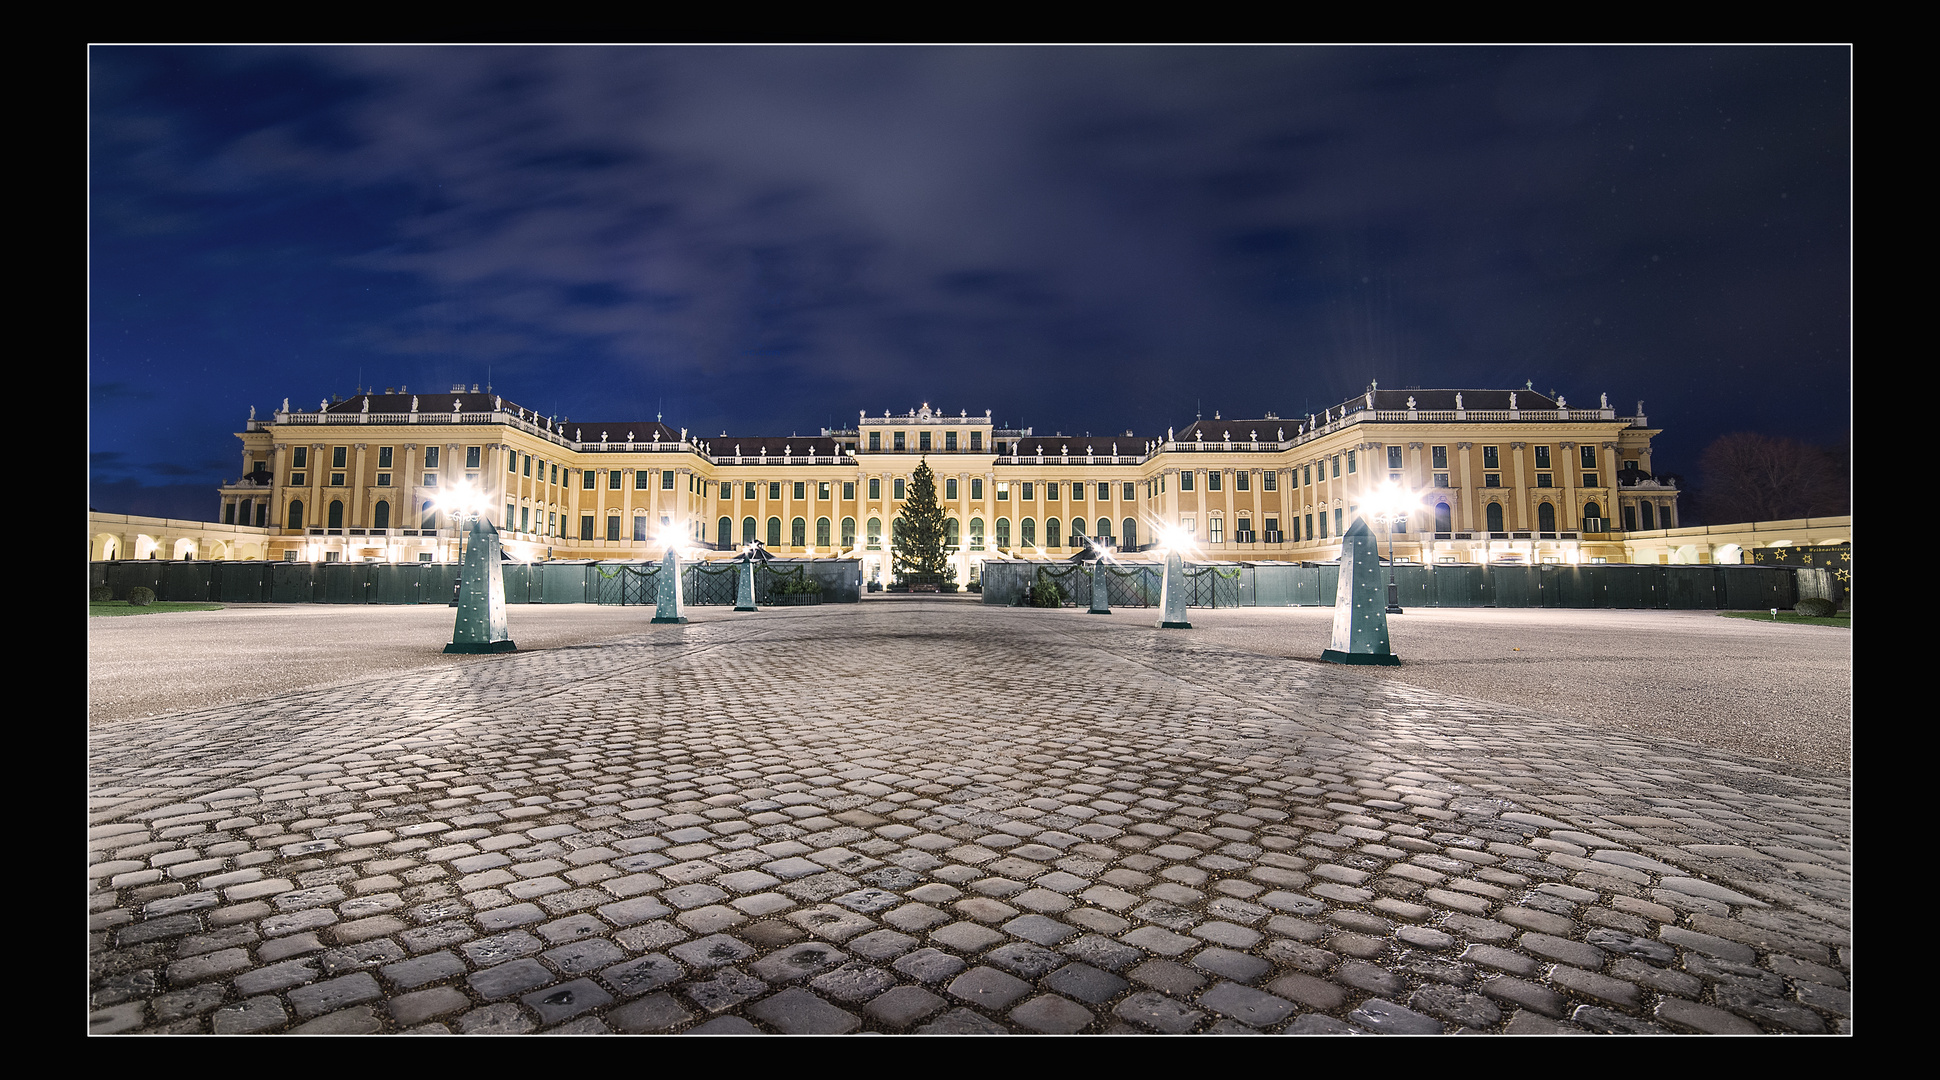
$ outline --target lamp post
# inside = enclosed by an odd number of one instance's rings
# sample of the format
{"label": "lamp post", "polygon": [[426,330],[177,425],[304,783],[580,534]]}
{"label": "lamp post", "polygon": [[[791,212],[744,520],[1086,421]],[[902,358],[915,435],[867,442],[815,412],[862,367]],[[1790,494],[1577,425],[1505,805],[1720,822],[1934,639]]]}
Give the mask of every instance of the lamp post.
{"label": "lamp post", "polygon": [[1391,482],[1377,489],[1372,500],[1373,512],[1370,516],[1384,523],[1388,538],[1388,573],[1386,614],[1402,614],[1403,610],[1398,601],[1398,585],[1395,578],[1393,547],[1396,522],[1405,522],[1419,499]]}

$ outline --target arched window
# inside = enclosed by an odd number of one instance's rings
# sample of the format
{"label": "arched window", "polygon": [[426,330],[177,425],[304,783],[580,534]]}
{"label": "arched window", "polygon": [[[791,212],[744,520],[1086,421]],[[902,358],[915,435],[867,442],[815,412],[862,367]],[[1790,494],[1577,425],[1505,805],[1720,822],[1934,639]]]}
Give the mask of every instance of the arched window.
{"label": "arched window", "polygon": [[[299,500],[292,500],[288,506],[287,529],[295,530],[303,528],[303,503]],[[430,504],[427,504],[427,517],[433,516],[434,512],[429,510]],[[427,528],[436,527],[427,524]]]}
{"label": "arched window", "polygon": [[1070,545],[1074,547],[1083,546],[1084,542],[1085,522],[1083,518],[1073,518],[1071,524]]}
{"label": "arched window", "polygon": [[866,543],[868,550],[880,550],[882,541],[882,523],[880,517],[872,517],[867,520]]}
{"label": "arched window", "polygon": [[766,547],[777,548],[781,546],[781,521],[779,517],[771,517],[767,523]]}
{"label": "arched window", "polygon": [[725,549],[733,545],[733,526],[732,519],[726,516],[718,518],[716,532],[716,549]]}
{"label": "arched window", "polygon": [[1060,524],[1057,518],[1048,518],[1045,524],[1045,547],[1055,548],[1060,546]]}
{"label": "arched window", "polygon": [[1488,532],[1504,532],[1504,519],[1502,507],[1497,503],[1489,503],[1486,510],[1486,527]]}
{"label": "arched window", "polygon": [[970,522],[970,549],[980,551],[984,549],[985,537],[985,523],[981,517],[973,517]]}
{"label": "arched window", "polygon": [[379,500],[374,509],[372,528],[383,530],[390,528],[390,506],[387,500]]}
{"label": "arched window", "polygon": [[1122,521],[1122,533],[1121,546],[1127,549],[1135,548],[1138,544],[1138,535],[1136,518],[1127,518]]}
{"label": "arched window", "polygon": [[825,548],[831,545],[831,523],[828,517],[819,517],[816,526],[816,546]]}
{"label": "arched window", "polygon": [[757,539],[757,520],[753,517],[745,517],[742,523],[742,530],[741,543],[746,544],[754,543]]}
{"label": "arched window", "polygon": [[856,538],[856,523],[854,517],[844,517],[841,524],[841,545],[844,550],[854,549]]}
{"label": "arched window", "polygon": [[1020,539],[1020,545],[1026,547],[1036,547],[1036,527],[1034,519],[1026,518],[1021,520]]}
{"label": "arched window", "polygon": [[1452,532],[1452,515],[1449,505],[1445,502],[1438,502],[1435,509],[1434,528],[1435,532],[1444,533]]}
{"label": "arched window", "polygon": [[1642,501],[1639,505],[1642,529],[1646,531],[1656,529],[1653,504]]}
{"label": "arched window", "polygon": [[236,523],[237,504],[232,501],[225,501],[223,508],[223,523],[232,525]]}
{"label": "arched window", "polygon": [[343,528],[344,509],[341,500],[332,500],[329,506],[327,528],[334,529],[339,529]]}
{"label": "arched window", "polygon": [[791,520],[790,535],[790,542],[792,547],[802,547],[806,545],[806,523],[804,518],[796,517]]}
{"label": "arched window", "polygon": [[1550,504],[1545,502],[1538,505],[1538,526],[1540,532],[1556,532],[1556,524],[1554,507]]}
{"label": "arched window", "polygon": [[1096,535],[1108,543],[1112,540],[1111,522],[1108,518],[1098,518],[1097,523]]}
{"label": "arched window", "polygon": [[999,549],[1007,549],[1011,547],[1011,524],[1009,519],[1000,517],[996,522],[995,543]]}
{"label": "arched window", "polygon": [[954,548],[960,545],[960,538],[959,523],[953,518],[945,521],[945,529],[944,542],[946,547]]}

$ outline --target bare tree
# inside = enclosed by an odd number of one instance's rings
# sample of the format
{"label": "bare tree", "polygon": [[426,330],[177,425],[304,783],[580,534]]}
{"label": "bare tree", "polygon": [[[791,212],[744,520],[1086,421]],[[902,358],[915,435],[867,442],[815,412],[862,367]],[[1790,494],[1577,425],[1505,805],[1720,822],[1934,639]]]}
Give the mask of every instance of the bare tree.
{"label": "bare tree", "polygon": [[1843,453],[1787,439],[1745,432],[1723,435],[1706,448],[1699,461],[1704,483],[1702,501],[1706,520],[1714,524],[1779,520],[1849,513],[1849,498]]}

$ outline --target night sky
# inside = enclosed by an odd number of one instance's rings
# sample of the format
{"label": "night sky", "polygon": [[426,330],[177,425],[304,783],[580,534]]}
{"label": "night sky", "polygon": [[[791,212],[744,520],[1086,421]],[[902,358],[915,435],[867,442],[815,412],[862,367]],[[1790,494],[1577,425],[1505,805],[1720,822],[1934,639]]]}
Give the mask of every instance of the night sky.
{"label": "night sky", "polygon": [[1213,416],[1304,415],[1381,386],[1534,388],[1650,414],[1659,472],[1692,473],[1711,439],[1741,429],[1829,444],[1845,437],[1850,409],[1851,52],[1844,47],[1703,49],[1039,48],[410,48],[94,48],[90,54],[90,506],[103,511],[212,520],[218,484],[242,472],[238,431],[248,414],[391,385],[432,393],[475,382],[547,415],[652,419],[705,434],[805,434],[925,403],[1051,433],[1156,432]]}

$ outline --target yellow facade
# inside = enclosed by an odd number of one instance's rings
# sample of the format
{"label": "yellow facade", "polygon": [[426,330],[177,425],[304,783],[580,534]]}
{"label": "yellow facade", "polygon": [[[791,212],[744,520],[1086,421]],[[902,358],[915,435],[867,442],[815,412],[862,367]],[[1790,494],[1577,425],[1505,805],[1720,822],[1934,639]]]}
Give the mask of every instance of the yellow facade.
{"label": "yellow facade", "polygon": [[889,580],[888,545],[911,475],[927,460],[953,534],[958,581],[971,581],[985,558],[1068,557],[1089,537],[1109,537],[1127,558],[1169,526],[1189,532],[1206,559],[1322,561],[1338,557],[1340,534],[1392,483],[1416,501],[1393,538],[1396,557],[1427,562],[1625,562],[1625,530],[1676,528],[1676,489],[1650,478],[1650,428],[1642,413],[1620,417],[1606,404],[1584,411],[1532,391],[1377,390],[1311,417],[1200,420],[1179,433],[1070,435],[997,428],[989,417],[919,408],[899,416],[859,414],[854,426],[807,436],[701,436],[654,422],[580,422],[540,416],[492,394],[456,387],[444,394],[370,393],[304,410],[285,408],[241,431],[245,477],[221,488],[221,521],[266,529],[268,559],[442,561],[455,557],[456,535],[434,501],[464,484],[478,491],[512,558],[652,559],[664,551],[663,531],[727,551],[754,537],[784,557],[858,557],[867,580]]}

